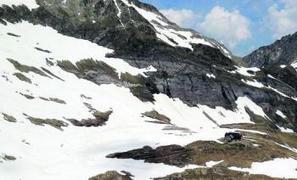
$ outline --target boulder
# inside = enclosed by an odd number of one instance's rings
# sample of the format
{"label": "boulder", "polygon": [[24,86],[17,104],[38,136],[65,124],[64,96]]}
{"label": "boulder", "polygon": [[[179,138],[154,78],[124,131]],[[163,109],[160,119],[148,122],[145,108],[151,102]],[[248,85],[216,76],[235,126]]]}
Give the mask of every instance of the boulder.
{"label": "boulder", "polygon": [[242,134],[234,132],[229,132],[225,134],[225,139],[227,142],[238,141],[242,140]]}

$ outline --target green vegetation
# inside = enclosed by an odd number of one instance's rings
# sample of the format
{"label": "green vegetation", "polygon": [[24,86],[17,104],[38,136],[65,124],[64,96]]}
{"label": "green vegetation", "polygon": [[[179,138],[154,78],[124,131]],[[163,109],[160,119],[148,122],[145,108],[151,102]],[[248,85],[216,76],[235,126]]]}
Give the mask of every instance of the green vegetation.
{"label": "green vegetation", "polygon": [[14,73],[14,77],[15,76],[20,80],[31,84],[32,83],[31,79],[30,79],[21,73]]}
{"label": "green vegetation", "polygon": [[58,98],[49,98],[50,101],[55,102],[61,104],[66,104],[66,102],[65,101]]}
{"label": "green vegetation", "polygon": [[125,81],[132,84],[143,84],[145,83],[145,79],[144,77],[140,75],[134,76],[128,73],[122,73],[121,76],[121,80]]}
{"label": "green vegetation", "polygon": [[52,98],[38,97],[41,99],[45,101],[49,101],[54,102],[60,104],[66,104],[66,102],[65,101],[58,98]]}
{"label": "green vegetation", "polygon": [[[225,128],[237,129],[243,136],[243,140],[238,142],[229,143],[221,144],[214,142],[195,142],[186,146],[188,148],[193,149],[193,163],[198,164],[203,164],[211,160],[216,161],[224,160],[223,164],[225,167],[234,166],[239,167],[246,168],[250,167],[252,162],[262,162],[270,160],[277,158],[297,158],[297,153],[292,151],[287,148],[280,146],[282,145],[297,149],[297,135],[293,133],[285,133],[281,132],[273,125],[271,121],[265,120],[258,116],[252,116],[257,124],[242,124],[224,125],[220,127]],[[266,133],[265,134],[255,133],[244,131],[246,130],[253,130]]]}
{"label": "green vegetation", "polygon": [[66,60],[62,61],[58,61],[58,66],[64,70],[68,72],[72,73],[81,78],[82,77],[88,72],[91,71],[102,71],[106,74],[115,79],[118,79],[118,75],[116,72],[116,70],[107,64],[101,61],[96,61],[92,59],[85,59],[76,63],[75,65],[71,62]]}
{"label": "green vegetation", "polygon": [[30,100],[36,99],[34,98],[36,97],[26,94],[22,93],[18,93],[21,95]]}
{"label": "green vegetation", "polygon": [[210,168],[190,169],[185,171],[181,173],[177,173],[161,178],[155,178],[155,180],[197,180],[195,179],[204,180],[214,180],[218,179],[227,180],[272,180],[277,178],[271,178],[267,176],[261,175],[251,175],[247,173],[229,170],[228,168],[222,167],[212,167],[214,168]]}
{"label": "green vegetation", "polygon": [[131,174],[129,173],[126,172],[126,173],[122,171],[122,174],[119,173],[115,171],[107,171],[106,173],[102,174],[89,178],[89,180],[133,180],[128,176],[130,175],[121,175],[124,174]]}
{"label": "green vegetation", "polygon": [[13,64],[15,68],[21,72],[27,73],[32,72],[38,74],[42,76],[48,77],[45,73],[37,68],[30,66],[23,65],[16,61],[12,59],[8,58],[7,59],[8,61]]}
{"label": "green vegetation", "polygon": [[17,122],[16,118],[13,117],[13,116],[3,113],[2,114],[4,118],[4,120],[8,121],[9,122]]}
{"label": "green vegetation", "polygon": [[109,111],[105,112],[95,111],[93,114],[93,115],[97,120],[101,120],[106,121],[108,120],[110,115],[111,115],[113,111]]}
{"label": "green vegetation", "polygon": [[149,91],[148,90],[148,89],[143,86],[139,85],[135,86],[130,87],[130,90],[132,94],[138,98],[143,101],[154,101],[154,98],[151,92]]}
{"label": "green vegetation", "polygon": [[255,135],[253,139],[258,142],[253,142],[259,146],[254,146],[252,142],[247,140],[240,142],[220,144],[215,142],[195,142],[191,144],[186,146],[188,148],[193,150],[192,159],[194,164],[204,164],[209,161],[217,161],[224,160],[224,166],[226,167],[233,166],[245,168],[249,168],[253,162],[262,162],[274,159],[275,158],[284,158],[293,157],[297,158],[297,154],[276,144],[270,140],[265,141],[263,136],[262,141]]}
{"label": "green vegetation", "polygon": [[64,81],[64,80],[57,76],[47,69],[42,67],[41,68],[42,70],[53,77],[54,77],[62,81]]}
{"label": "green vegetation", "polygon": [[76,72],[77,74],[79,70],[78,69],[72,62],[65,60],[61,61],[58,61],[57,64],[60,68],[68,72],[76,74]]}
{"label": "green vegetation", "polygon": [[47,125],[51,126],[60,130],[62,130],[62,127],[66,127],[69,125],[63,121],[55,119],[44,119],[32,117],[29,116],[27,117],[30,122],[36,125],[41,126]]}
{"label": "green vegetation", "polygon": [[[211,141],[198,141],[185,146],[185,148],[190,150],[191,154],[190,156],[191,160],[191,164],[203,165],[207,162],[212,161],[219,161],[224,160],[220,163],[211,168],[202,168],[187,170],[181,173],[177,173],[161,178],[155,178],[158,180],[172,180],[170,179],[179,180],[206,179],[228,179],[250,180],[264,179],[262,180],[278,179],[262,175],[253,175],[243,172],[229,170],[228,167],[234,166],[244,168],[250,168],[253,162],[262,162],[272,160],[276,158],[293,158],[297,159],[297,153],[279,145],[285,145],[292,148],[297,148],[297,135],[292,133],[271,132],[267,132],[267,134],[260,134],[241,131],[244,136],[242,141],[227,143],[223,143],[223,144]],[[247,127],[247,124],[242,125],[237,127],[242,129]],[[260,127],[261,130],[264,127]]]}
{"label": "green vegetation", "polygon": [[15,161],[16,159],[16,157],[10,155],[6,155],[6,153],[2,159],[8,161]]}
{"label": "green vegetation", "polygon": [[162,114],[160,114],[156,111],[155,110],[147,112],[146,112],[141,115],[154,119],[158,120],[159,124],[160,123],[170,124],[170,120],[171,122],[170,118],[169,118],[166,116]]}

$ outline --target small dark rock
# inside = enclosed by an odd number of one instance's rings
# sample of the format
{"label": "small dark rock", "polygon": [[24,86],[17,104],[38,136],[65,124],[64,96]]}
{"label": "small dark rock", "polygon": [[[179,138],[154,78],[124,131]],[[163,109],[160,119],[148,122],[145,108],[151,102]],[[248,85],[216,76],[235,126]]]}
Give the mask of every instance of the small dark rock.
{"label": "small dark rock", "polygon": [[12,33],[8,32],[7,35],[15,37],[20,37],[22,36]]}
{"label": "small dark rock", "polygon": [[238,141],[242,140],[242,134],[234,132],[230,132],[225,134],[225,139],[227,142]]}
{"label": "small dark rock", "polygon": [[170,124],[170,120],[171,122],[170,118],[169,118],[166,116],[157,112],[158,111],[153,110],[153,111],[146,112],[141,115],[157,120],[157,122],[166,124]]}

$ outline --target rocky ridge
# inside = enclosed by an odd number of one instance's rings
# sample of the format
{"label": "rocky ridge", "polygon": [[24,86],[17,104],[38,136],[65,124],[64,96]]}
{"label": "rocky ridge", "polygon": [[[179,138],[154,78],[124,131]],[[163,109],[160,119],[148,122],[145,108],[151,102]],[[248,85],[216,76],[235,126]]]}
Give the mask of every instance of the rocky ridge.
{"label": "rocky ridge", "polygon": [[[23,103],[23,107],[15,105],[5,109],[0,109],[5,121],[0,127],[8,134],[18,126],[19,132],[27,132],[26,128],[36,124],[47,130],[42,132],[45,137],[56,137],[57,143],[50,138],[48,148],[37,147],[42,150],[52,150],[57,157],[66,152],[72,155],[81,155],[81,150],[90,153],[80,160],[88,159],[86,167],[102,167],[96,163],[106,161],[111,170],[119,170],[123,165],[117,168],[111,159],[106,160],[105,155],[113,153],[108,157],[140,159],[148,162],[163,163],[180,168],[192,165],[204,165],[211,161],[224,161],[221,168],[229,171],[231,167],[252,168],[255,162],[264,162],[282,158],[287,162],[296,157],[296,143],[295,138],[297,110],[296,87],[294,83],[294,70],[289,68],[284,72],[272,71],[267,68],[245,68],[236,63],[231,57],[231,53],[221,44],[194,31],[181,28],[169,21],[153,7],[135,0],[77,0],[71,1],[37,0],[37,6],[31,7],[24,5],[4,5],[0,6],[1,38],[17,47],[17,42],[26,43],[23,47],[28,49],[14,54],[14,46],[2,47],[4,53],[1,57],[1,83],[7,96]],[[228,144],[218,139],[229,131],[239,131],[244,134],[243,142]],[[42,142],[35,138],[41,127],[32,127],[31,134],[25,134],[33,141],[21,140],[22,146],[36,145]],[[209,175],[202,169],[193,170],[194,177],[219,177],[210,166]],[[113,171],[106,177],[131,178]],[[247,173],[232,173],[220,176],[241,177]],[[47,83],[60,90],[49,93]],[[20,152],[16,152],[17,160],[27,156]],[[193,178],[191,174],[178,174],[178,177]],[[150,148],[159,144],[170,144],[181,144]],[[61,130],[63,134],[53,132],[52,127]],[[15,145],[10,144],[5,151],[11,151]],[[159,124],[147,123],[153,120],[164,122]],[[32,33],[26,34],[19,30],[25,29]],[[8,143],[4,138],[0,138],[1,143]],[[18,125],[29,120],[31,124]],[[56,41],[44,38],[45,34]],[[121,142],[131,142],[124,145],[126,153]],[[36,87],[40,88],[47,91],[38,91]],[[25,107],[32,106],[34,111]],[[15,134],[19,138],[25,135]],[[70,122],[75,125],[81,128],[71,126]],[[108,142],[111,136],[113,143]],[[83,52],[83,46],[88,48]],[[129,167],[136,172],[135,167]],[[111,146],[115,142],[117,147]],[[99,142],[98,137],[104,140]],[[48,108],[38,109],[42,106]]]}

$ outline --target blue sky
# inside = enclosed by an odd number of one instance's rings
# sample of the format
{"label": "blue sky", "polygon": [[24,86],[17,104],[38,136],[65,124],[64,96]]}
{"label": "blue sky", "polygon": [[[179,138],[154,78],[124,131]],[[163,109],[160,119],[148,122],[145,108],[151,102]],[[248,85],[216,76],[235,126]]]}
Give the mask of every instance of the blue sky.
{"label": "blue sky", "polygon": [[242,56],[261,46],[270,44],[271,43],[283,36],[297,31],[297,0],[141,0],[155,6],[171,20],[184,27],[192,28],[223,43],[237,55]]}

